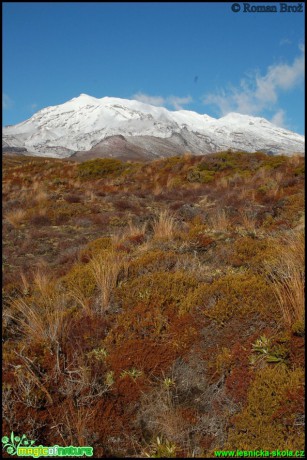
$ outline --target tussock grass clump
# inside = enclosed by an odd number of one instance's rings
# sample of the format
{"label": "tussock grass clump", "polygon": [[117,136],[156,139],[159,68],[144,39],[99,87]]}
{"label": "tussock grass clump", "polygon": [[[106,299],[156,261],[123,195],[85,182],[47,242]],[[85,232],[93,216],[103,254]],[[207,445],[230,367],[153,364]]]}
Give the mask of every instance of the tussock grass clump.
{"label": "tussock grass clump", "polygon": [[10,223],[15,228],[20,226],[25,220],[27,215],[27,211],[23,209],[17,209],[6,213],[4,217],[6,221]]}
{"label": "tussock grass clump", "polygon": [[48,199],[48,194],[47,192],[43,190],[39,190],[39,189],[33,187],[34,192],[35,191],[38,190],[37,193],[33,194],[35,200],[38,205],[42,205],[45,204]]}
{"label": "tussock grass clump", "polygon": [[231,223],[229,218],[227,215],[226,211],[223,209],[218,209],[213,212],[212,212],[210,217],[209,220],[209,225],[211,229],[211,230],[220,231],[226,231],[231,227]]}
{"label": "tussock grass clump", "polygon": [[105,251],[105,253],[101,253],[91,260],[90,266],[90,270],[95,280],[97,286],[100,291],[100,311],[105,312],[110,306],[110,302],[111,296],[113,291],[116,286],[119,274],[121,270],[125,265],[125,261],[120,253],[116,253],[113,249],[109,251]]}
{"label": "tussock grass clump", "polygon": [[131,243],[132,245],[136,245],[144,243],[147,226],[147,222],[140,225],[133,224],[132,221],[129,221],[127,226],[121,231],[113,235],[112,235],[111,239],[112,243],[115,248],[121,248],[125,246],[125,243]]}
{"label": "tussock grass clump", "polygon": [[65,316],[65,297],[53,296],[45,299],[43,303],[20,298],[12,302],[13,313],[11,317],[18,324],[28,340],[52,345],[60,340],[64,337]]}
{"label": "tussock grass clump", "polygon": [[274,259],[266,263],[266,269],[268,276],[272,283],[273,290],[285,324],[291,327],[296,322],[303,322],[305,309],[305,298],[304,294],[305,288],[305,275],[304,236],[302,232],[298,233],[292,232],[285,239],[284,244],[280,245],[280,250]]}
{"label": "tussock grass clump", "polygon": [[89,264],[76,263],[64,277],[62,277],[61,283],[63,286],[68,297],[74,299],[87,313],[91,313],[90,305],[90,301],[94,294],[96,289],[96,285],[95,280],[93,273]]}
{"label": "tussock grass clump", "polygon": [[34,276],[34,291],[32,296],[20,297],[11,301],[11,308],[7,315],[17,323],[19,331],[25,336],[27,341],[45,344],[50,347],[63,340],[65,336],[65,330],[67,322],[67,298],[65,294],[58,291],[52,279],[45,273],[37,271]]}
{"label": "tussock grass clump", "polygon": [[161,211],[158,215],[153,224],[154,238],[155,239],[170,239],[174,236],[175,228],[176,230],[176,225],[175,220],[173,216],[169,211],[165,210],[166,211]]}

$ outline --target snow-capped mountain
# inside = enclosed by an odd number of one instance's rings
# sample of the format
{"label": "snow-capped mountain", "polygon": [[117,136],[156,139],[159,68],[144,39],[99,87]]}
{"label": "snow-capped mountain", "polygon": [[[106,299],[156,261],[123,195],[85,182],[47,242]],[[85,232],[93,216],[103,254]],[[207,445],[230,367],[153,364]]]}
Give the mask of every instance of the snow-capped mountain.
{"label": "snow-capped mountain", "polygon": [[262,150],[274,154],[304,153],[304,136],[292,132],[274,125],[265,119],[235,113],[231,113],[219,119],[185,110],[171,111],[134,100],[106,97],[100,99],[82,94],[63,104],[42,109],[24,122],[3,128],[3,151],[8,152],[14,150],[33,155],[63,158],[73,156],[83,158],[107,156],[136,158],[173,155],[188,152],[196,154],[205,154],[227,149],[250,151]]}

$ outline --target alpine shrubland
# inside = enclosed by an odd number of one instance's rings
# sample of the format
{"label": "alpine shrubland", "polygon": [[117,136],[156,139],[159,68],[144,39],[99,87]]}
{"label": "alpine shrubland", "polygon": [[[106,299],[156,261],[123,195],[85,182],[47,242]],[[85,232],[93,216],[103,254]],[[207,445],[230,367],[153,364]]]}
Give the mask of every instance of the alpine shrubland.
{"label": "alpine shrubland", "polygon": [[185,155],[141,163],[108,159],[91,160],[83,163],[35,157],[3,156],[3,408],[4,432],[24,433],[42,445],[92,445],[96,457],[212,457],[215,450],[303,449],[304,405],[304,158],[228,151],[204,156]]}

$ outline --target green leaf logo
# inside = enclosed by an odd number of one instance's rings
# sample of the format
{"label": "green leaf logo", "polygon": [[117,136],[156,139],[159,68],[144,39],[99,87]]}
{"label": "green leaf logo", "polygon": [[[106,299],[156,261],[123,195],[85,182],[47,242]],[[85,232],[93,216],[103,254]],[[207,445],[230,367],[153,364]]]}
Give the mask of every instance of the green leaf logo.
{"label": "green leaf logo", "polygon": [[10,436],[11,437],[3,436],[2,439],[2,449],[6,451],[7,453],[11,455],[15,455],[17,452],[18,447],[23,446],[31,446],[36,442],[34,441],[29,441],[24,433],[21,437],[19,436],[15,436],[13,431]]}

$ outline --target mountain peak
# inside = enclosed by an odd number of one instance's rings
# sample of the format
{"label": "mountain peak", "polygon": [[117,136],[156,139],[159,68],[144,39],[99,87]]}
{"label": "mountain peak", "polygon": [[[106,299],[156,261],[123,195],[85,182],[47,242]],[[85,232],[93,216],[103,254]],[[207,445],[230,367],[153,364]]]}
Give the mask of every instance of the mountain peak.
{"label": "mountain peak", "polygon": [[158,107],[138,101],[109,97],[96,98],[82,92],[80,95],[60,105],[49,107],[39,111],[29,119],[17,125],[3,128],[3,146],[25,148],[31,155],[67,157],[79,151],[89,152],[99,144],[101,153],[107,143],[110,148],[109,153],[116,156],[118,144],[111,142],[109,138],[123,136],[122,142],[130,152],[143,152],[146,157],[173,155],[188,152],[196,154],[204,154],[229,149],[251,151],[260,150],[288,154],[304,152],[304,136],[277,127],[265,119],[237,113],[230,113],[218,119],[191,111],[185,110],[170,111],[163,107]]}
{"label": "mountain peak", "polygon": [[76,98],[86,98],[84,99],[88,98],[92,99],[96,99],[96,98],[87,94],[83,93],[82,93]]}

